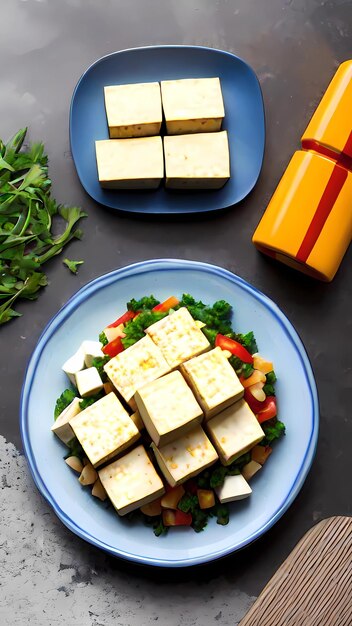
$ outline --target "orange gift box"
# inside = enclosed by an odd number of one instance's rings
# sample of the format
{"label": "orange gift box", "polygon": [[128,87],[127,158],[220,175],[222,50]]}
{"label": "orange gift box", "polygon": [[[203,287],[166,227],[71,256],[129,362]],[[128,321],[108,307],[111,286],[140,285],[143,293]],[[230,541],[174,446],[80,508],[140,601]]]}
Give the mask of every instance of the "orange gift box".
{"label": "orange gift box", "polygon": [[352,60],[342,64],[336,73],[302,137],[302,150],[295,152],[253,236],[252,241],[258,250],[282,262],[315,278],[325,281],[332,281],[352,238]]}

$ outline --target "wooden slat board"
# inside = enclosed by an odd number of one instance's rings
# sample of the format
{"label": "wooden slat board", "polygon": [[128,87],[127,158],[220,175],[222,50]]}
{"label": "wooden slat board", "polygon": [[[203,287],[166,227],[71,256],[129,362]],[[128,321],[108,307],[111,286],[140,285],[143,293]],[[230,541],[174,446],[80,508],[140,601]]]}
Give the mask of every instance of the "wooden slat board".
{"label": "wooden slat board", "polygon": [[307,532],[266,586],[251,609],[238,626],[352,626],[352,517],[333,517],[322,521]]}

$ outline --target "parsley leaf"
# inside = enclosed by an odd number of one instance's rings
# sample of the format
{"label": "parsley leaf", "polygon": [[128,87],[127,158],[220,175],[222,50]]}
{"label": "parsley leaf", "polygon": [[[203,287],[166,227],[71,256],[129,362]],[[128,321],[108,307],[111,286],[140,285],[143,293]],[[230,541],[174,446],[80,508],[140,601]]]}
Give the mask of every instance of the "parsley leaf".
{"label": "parsley leaf", "polygon": [[70,260],[67,258],[66,257],[63,261],[63,262],[68,268],[72,273],[77,274],[78,268],[78,266],[84,263],[84,261],[78,261]]}
{"label": "parsley leaf", "polygon": [[76,396],[76,393],[71,389],[67,389],[63,391],[63,392],[60,396],[56,401],[56,403],[54,411],[54,419],[56,420],[62,412],[66,409]]}

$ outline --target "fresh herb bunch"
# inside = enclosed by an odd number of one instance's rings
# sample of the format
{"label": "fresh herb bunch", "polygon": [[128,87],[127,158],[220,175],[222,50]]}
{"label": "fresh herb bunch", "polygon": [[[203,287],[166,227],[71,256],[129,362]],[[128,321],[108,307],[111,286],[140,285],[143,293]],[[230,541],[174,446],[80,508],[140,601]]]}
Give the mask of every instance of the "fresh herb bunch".
{"label": "fresh herb bunch", "polygon": [[[36,299],[40,288],[47,284],[47,278],[41,266],[55,255],[59,254],[65,245],[74,238],[81,238],[82,231],[74,227],[78,220],[87,215],[77,207],[68,207],[57,204],[50,194],[51,181],[48,175],[48,159],[42,143],[34,143],[22,150],[27,128],[18,131],[6,145],[0,139],[0,324],[7,322],[12,318],[22,315],[12,308],[17,298]],[[54,217],[61,217],[66,224],[62,233],[56,236],[52,232]]]}

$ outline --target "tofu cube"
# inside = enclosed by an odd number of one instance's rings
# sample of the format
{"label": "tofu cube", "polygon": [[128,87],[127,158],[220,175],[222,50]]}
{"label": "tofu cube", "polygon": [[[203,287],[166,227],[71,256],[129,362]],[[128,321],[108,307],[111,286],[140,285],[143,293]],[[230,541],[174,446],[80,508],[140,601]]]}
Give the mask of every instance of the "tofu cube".
{"label": "tofu cube", "polygon": [[166,124],[168,134],[181,134],[219,131],[225,114],[220,81],[218,77],[212,78],[201,78],[174,80],[162,81],[161,86],[162,102]]}
{"label": "tofu cube", "polygon": [[85,354],[81,345],[74,355],[73,355],[63,364],[62,369],[66,374],[73,385],[76,385],[76,374],[85,368]]}
{"label": "tofu cube", "polygon": [[135,400],[144,423],[148,432],[156,446],[162,446],[178,438],[201,421],[203,417],[203,413],[192,392],[179,371],[174,371],[142,387],[135,395]]}
{"label": "tofu cube", "polygon": [[87,397],[94,395],[100,391],[103,387],[103,383],[99,374],[95,367],[90,367],[76,373],[76,385],[78,389],[79,393],[82,398]]}
{"label": "tofu cube", "polygon": [[130,416],[135,425],[139,431],[143,430],[145,427],[139,412],[138,410],[131,414]]}
{"label": "tofu cube", "polygon": [[244,400],[240,400],[229,407],[208,421],[207,426],[207,430],[223,465],[229,465],[238,457],[247,452],[264,438],[265,434],[252,411],[248,405]]}
{"label": "tofu cube", "polygon": [[243,396],[244,390],[234,370],[220,347],[217,347],[212,350],[204,354],[198,356],[185,363],[181,366],[181,372],[185,377],[203,410],[206,420],[207,420],[241,398]]}
{"label": "tofu cube", "polygon": [[243,476],[241,474],[237,475],[231,476],[226,476],[224,482],[222,486],[215,489],[218,497],[221,503],[225,503],[237,500],[241,500],[251,495],[252,490]]}
{"label": "tofu cube", "polygon": [[52,432],[64,443],[67,444],[74,437],[74,433],[69,423],[72,418],[81,412],[80,404],[81,398],[74,398],[72,402],[62,412],[55,421],[51,428]]}
{"label": "tofu cube", "polygon": [[98,473],[102,484],[118,514],[122,516],[153,501],[164,494],[165,490],[162,482],[147,454],[143,446],[140,445],[116,461],[101,469]]}
{"label": "tofu cube", "polygon": [[218,133],[208,133],[193,135],[184,135],[164,137],[164,147],[166,178],[166,187],[177,189],[218,189],[224,186],[230,177],[230,158],[227,131],[222,131]]}
{"label": "tofu cube", "polygon": [[100,357],[105,357],[101,349],[102,347],[102,343],[95,341],[87,340],[82,343],[81,347],[84,353],[84,357],[85,365],[88,369],[91,367],[94,359]]}
{"label": "tofu cube", "polygon": [[197,426],[175,441],[159,448],[154,443],[150,444],[153,450],[158,464],[169,485],[173,487],[184,482],[190,478],[196,475],[214,463],[218,458],[216,451],[201,426]]}
{"label": "tofu cube", "polygon": [[262,469],[262,465],[259,463],[253,460],[250,461],[250,462],[245,465],[242,469],[242,473],[244,477],[247,481],[251,480],[256,473]]}
{"label": "tofu cube", "polygon": [[98,176],[101,187],[109,189],[157,189],[164,175],[164,162],[162,141],[161,137],[146,137],[144,138],[117,140],[99,140],[95,142]]}
{"label": "tofu cube", "polygon": [[85,409],[70,420],[70,425],[83,448],[88,458],[95,468],[120,453],[135,442],[139,437],[139,432],[135,425],[113,391]]}
{"label": "tofu cube", "polygon": [[163,318],[146,329],[147,334],[160,349],[170,368],[174,368],[189,359],[204,352],[210,348],[210,344],[185,306],[181,308],[169,315]]}
{"label": "tofu cube", "polygon": [[108,86],[104,87],[105,106],[107,117],[110,138],[131,138],[159,135],[162,119],[162,111],[160,85],[156,82],[151,83],[141,83],[133,84]]}
{"label": "tofu cube", "polygon": [[127,403],[135,409],[135,404],[133,397],[137,390],[145,385],[169,372],[170,368],[161,351],[154,343],[150,337],[146,336],[110,360],[104,367],[105,371],[112,383]]}

